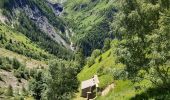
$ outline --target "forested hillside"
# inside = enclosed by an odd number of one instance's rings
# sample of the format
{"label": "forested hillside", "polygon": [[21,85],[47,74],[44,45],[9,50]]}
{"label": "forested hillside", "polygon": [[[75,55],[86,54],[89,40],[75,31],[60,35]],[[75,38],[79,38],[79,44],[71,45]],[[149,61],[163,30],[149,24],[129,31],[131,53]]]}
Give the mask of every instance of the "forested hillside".
{"label": "forested hillside", "polygon": [[76,0],[69,0],[63,4],[65,4],[65,10],[63,14],[63,15],[68,23],[68,24],[73,30],[75,34],[73,35],[72,39],[75,44],[76,45],[82,49],[84,54],[87,56],[89,56],[94,49],[101,49],[103,46],[104,42],[106,38],[110,38],[112,39],[114,38],[114,34],[112,30],[111,23],[114,19],[115,14],[117,11],[114,5],[114,1],[116,0]]}
{"label": "forested hillside", "polygon": [[[58,16],[62,7],[58,5],[45,0],[1,0],[0,3],[0,79],[1,77],[0,86],[0,99],[5,100],[9,100],[9,99],[13,100],[34,99],[40,100],[42,97],[47,99],[47,79],[51,79],[49,78],[53,76],[47,76],[51,73],[48,66],[52,66],[51,62],[59,63],[63,64],[67,64],[67,66],[74,66],[69,64],[74,57],[73,52],[70,46],[71,42],[70,39],[71,33],[65,21]],[[76,62],[72,61],[75,66],[79,66]],[[77,67],[75,67],[75,75],[77,72]],[[67,76],[72,78],[76,76],[76,75],[72,76]],[[68,90],[70,93],[75,90]],[[76,85],[79,82],[74,81]],[[76,86],[72,88],[76,90]],[[70,68],[71,71],[74,68]],[[69,68],[67,73],[71,73],[69,72]],[[53,74],[57,76],[59,74]],[[66,94],[64,92],[62,95]]]}
{"label": "forested hillside", "polygon": [[[39,45],[39,47],[40,47],[53,54],[59,56],[57,57],[66,59],[68,57],[62,54],[71,55],[70,50],[66,50],[65,48],[70,48],[69,46],[70,42],[68,38],[66,37],[66,33],[67,27],[62,19],[58,18],[55,14],[51,6],[51,4],[44,0],[38,1],[40,0],[24,0],[20,1],[14,0],[4,0],[0,2],[2,3],[1,10],[2,14],[4,15],[6,19],[5,22],[12,27],[17,31],[20,32],[26,36],[32,41]],[[72,34],[68,32],[67,30],[67,34]]]}
{"label": "forested hillside", "polygon": [[[0,100],[85,100],[93,94],[95,100],[170,100],[170,25],[170,0],[1,0],[0,3]],[[92,85],[83,89],[82,87],[83,81],[85,86]],[[85,92],[86,98],[82,95],[85,89],[89,90]],[[95,84],[97,76],[99,82]],[[87,83],[92,80],[92,83]]]}

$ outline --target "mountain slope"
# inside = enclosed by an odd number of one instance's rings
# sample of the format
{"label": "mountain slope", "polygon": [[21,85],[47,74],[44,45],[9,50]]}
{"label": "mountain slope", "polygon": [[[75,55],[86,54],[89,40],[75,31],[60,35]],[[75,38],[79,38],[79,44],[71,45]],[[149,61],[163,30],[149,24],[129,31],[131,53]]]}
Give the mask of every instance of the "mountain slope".
{"label": "mountain slope", "polygon": [[[97,58],[92,58],[95,60],[94,65],[93,63],[90,67],[87,63],[82,70],[77,76],[80,82],[81,82],[90,78],[94,76],[94,75],[98,75],[100,83],[99,84],[100,91],[97,93],[99,94],[97,98],[97,100],[128,100],[141,93],[145,91],[149,88],[153,86],[153,85],[150,81],[146,80],[141,81],[139,82],[133,83],[131,80],[123,78],[122,79],[118,79],[114,76],[119,75],[116,77],[121,77],[121,70],[124,69],[125,65],[122,64],[117,62],[115,53],[114,52],[115,48],[113,46],[112,48],[96,57]],[[108,94],[104,95],[101,95],[103,92],[107,87],[108,86],[112,84],[114,84],[114,88],[109,91]],[[76,98],[74,99],[77,100],[82,99],[82,100],[84,99],[80,98],[80,93],[76,93],[78,94]],[[141,89],[138,89],[139,88]]]}
{"label": "mountain slope", "polygon": [[74,57],[72,49],[71,51],[70,42],[71,44],[70,37],[71,33],[68,28],[64,21],[56,14],[59,10],[58,5],[53,4],[44,0],[1,0],[0,3],[0,99],[5,100],[9,100],[14,99],[19,100],[23,98],[28,97],[32,93],[28,93],[29,89],[29,81],[35,79],[35,78],[39,71],[48,69],[48,61],[56,59],[71,59]]}
{"label": "mountain slope", "polygon": [[[20,1],[16,0],[5,0],[1,1],[1,15],[6,18],[6,21],[5,21],[8,26],[14,28],[19,32],[20,32],[26,36],[40,47],[52,54],[56,55],[60,58],[62,58],[66,59],[67,57],[71,57],[72,54],[70,48],[71,50],[70,45],[69,34],[71,34],[69,30],[68,32],[68,28],[64,21],[62,19],[55,15],[55,11],[53,10],[58,10],[53,8],[52,4],[44,0],[38,1],[40,0],[24,0]],[[69,56],[65,57],[62,55],[65,54]]]}
{"label": "mountain slope", "polygon": [[114,38],[114,34],[111,29],[111,23],[114,19],[114,16],[117,11],[114,6],[114,0],[72,0],[68,0],[65,4],[64,2],[65,11],[64,9],[63,17],[65,18],[69,25],[73,30],[75,34],[74,34],[72,39],[76,45],[82,49],[83,49],[85,55],[90,55],[93,50],[97,48],[102,48],[104,41],[107,38]]}

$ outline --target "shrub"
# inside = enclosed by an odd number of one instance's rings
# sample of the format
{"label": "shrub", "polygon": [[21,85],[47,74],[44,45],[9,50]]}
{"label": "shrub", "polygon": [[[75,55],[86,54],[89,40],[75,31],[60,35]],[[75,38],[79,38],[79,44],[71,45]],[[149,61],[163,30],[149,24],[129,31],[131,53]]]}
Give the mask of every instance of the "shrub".
{"label": "shrub", "polygon": [[111,55],[111,52],[109,52],[108,57],[112,56]]}
{"label": "shrub", "polygon": [[14,70],[14,76],[18,78],[21,78],[21,74],[20,74],[19,70]]}
{"label": "shrub", "polygon": [[11,85],[9,85],[6,92],[6,96],[13,96],[13,89]]}
{"label": "shrub", "polygon": [[90,68],[95,62],[95,61],[93,57],[89,57],[88,59],[87,57],[87,64]]}
{"label": "shrub", "polygon": [[93,51],[91,57],[92,57],[96,58],[97,57],[101,54],[101,50],[97,49]]}
{"label": "shrub", "polygon": [[0,75],[0,81],[4,81],[2,77]]}
{"label": "shrub", "polygon": [[2,88],[0,88],[0,95],[4,94],[4,89]]}
{"label": "shrub", "polygon": [[29,70],[30,77],[35,77],[36,73],[37,73],[37,69],[33,68]]}
{"label": "shrub", "polygon": [[15,96],[13,100],[24,100],[24,97],[22,96]]}
{"label": "shrub", "polygon": [[110,49],[110,47],[111,39],[107,38],[106,38],[104,42],[103,50],[104,52]]}
{"label": "shrub", "polygon": [[10,71],[12,69],[12,65],[8,64],[3,64],[1,67],[1,69],[8,71]]}
{"label": "shrub", "polygon": [[13,68],[15,69],[19,69],[17,68],[21,67],[21,64],[15,57],[13,60]]}
{"label": "shrub", "polygon": [[102,60],[102,56],[99,56],[98,62],[99,64]]}
{"label": "shrub", "polygon": [[104,74],[104,72],[103,74],[104,70],[103,66],[101,67],[97,70],[97,74],[100,76]]}
{"label": "shrub", "polygon": [[22,88],[22,95],[24,96],[28,96],[28,92],[24,86]]}

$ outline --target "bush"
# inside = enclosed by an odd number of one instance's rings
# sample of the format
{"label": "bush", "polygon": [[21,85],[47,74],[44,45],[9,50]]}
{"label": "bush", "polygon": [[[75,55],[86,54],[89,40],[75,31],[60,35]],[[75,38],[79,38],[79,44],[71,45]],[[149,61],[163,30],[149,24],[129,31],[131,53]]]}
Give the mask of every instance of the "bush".
{"label": "bush", "polygon": [[21,75],[19,71],[18,70],[14,70],[14,76],[17,78],[21,78]]}
{"label": "bush", "polygon": [[104,74],[104,70],[103,66],[101,67],[97,70],[97,74],[100,76]]}
{"label": "bush", "polygon": [[103,50],[104,52],[110,49],[110,47],[111,39],[107,38],[106,38],[104,42]]}
{"label": "bush", "polygon": [[29,70],[30,77],[34,77],[33,78],[36,76],[37,70],[38,69],[33,68]]}
{"label": "bush", "polygon": [[6,96],[13,96],[13,87],[10,85],[9,85],[6,92]]}
{"label": "bush", "polygon": [[8,71],[10,71],[12,69],[12,65],[8,64],[5,64],[1,66],[1,69]]}
{"label": "bush", "polygon": [[102,56],[99,56],[98,62],[99,64],[102,60]]}
{"label": "bush", "polygon": [[93,57],[89,57],[88,59],[87,57],[87,64],[90,68],[95,62],[95,61]]}
{"label": "bush", "polygon": [[21,67],[21,64],[15,57],[13,60],[13,68],[15,69],[19,69],[17,68]]}
{"label": "bush", "polygon": [[24,97],[22,96],[15,96],[13,100],[24,100]]}
{"label": "bush", "polygon": [[93,51],[91,57],[92,57],[96,58],[97,57],[101,54],[101,50],[97,49]]}
{"label": "bush", "polygon": [[29,93],[28,92],[24,86],[22,88],[22,95],[24,96],[28,96]]}
{"label": "bush", "polygon": [[0,68],[5,70],[8,71],[9,71],[14,68],[15,69],[17,69],[21,67],[22,65],[16,58],[12,59],[11,59],[7,57],[0,57]]}
{"label": "bush", "polygon": [[0,88],[0,95],[4,94],[4,89]]}
{"label": "bush", "polygon": [[108,52],[110,53],[106,56],[110,57],[111,56],[111,52]]}

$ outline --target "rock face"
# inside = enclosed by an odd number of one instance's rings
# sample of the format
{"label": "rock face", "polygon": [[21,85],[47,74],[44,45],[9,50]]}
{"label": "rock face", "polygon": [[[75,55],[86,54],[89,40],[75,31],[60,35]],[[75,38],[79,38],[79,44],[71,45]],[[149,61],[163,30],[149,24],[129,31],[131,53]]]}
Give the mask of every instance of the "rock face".
{"label": "rock face", "polygon": [[25,7],[23,7],[28,17],[36,23],[36,24],[41,30],[42,31],[45,33],[46,33],[54,40],[60,44],[64,46],[69,49],[70,49],[69,43],[68,45],[65,40],[58,34],[60,33],[57,33],[54,27],[52,26],[54,25],[51,25],[46,17],[47,16],[43,16],[38,8],[35,7],[33,11],[27,4]]}
{"label": "rock face", "polygon": [[[30,19],[31,20],[37,25],[40,30],[48,35],[55,41],[59,44],[71,50],[69,42],[68,44],[65,39],[62,38],[60,34],[61,34],[67,30],[66,26],[64,31],[60,29],[55,29],[57,28],[53,26],[50,22],[47,16],[45,16],[41,9],[35,4],[29,0],[11,0],[8,6],[9,6],[11,10],[12,8],[14,13],[19,11],[24,12]],[[58,3],[54,4],[47,2],[44,0],[44,2],[46,2],[49,7],[51,7],[56,16],[56,17],[60,15],[61,14],[63,10],[63,6],[62,5]],[[68,30],[69,34],[71,33]]]}

